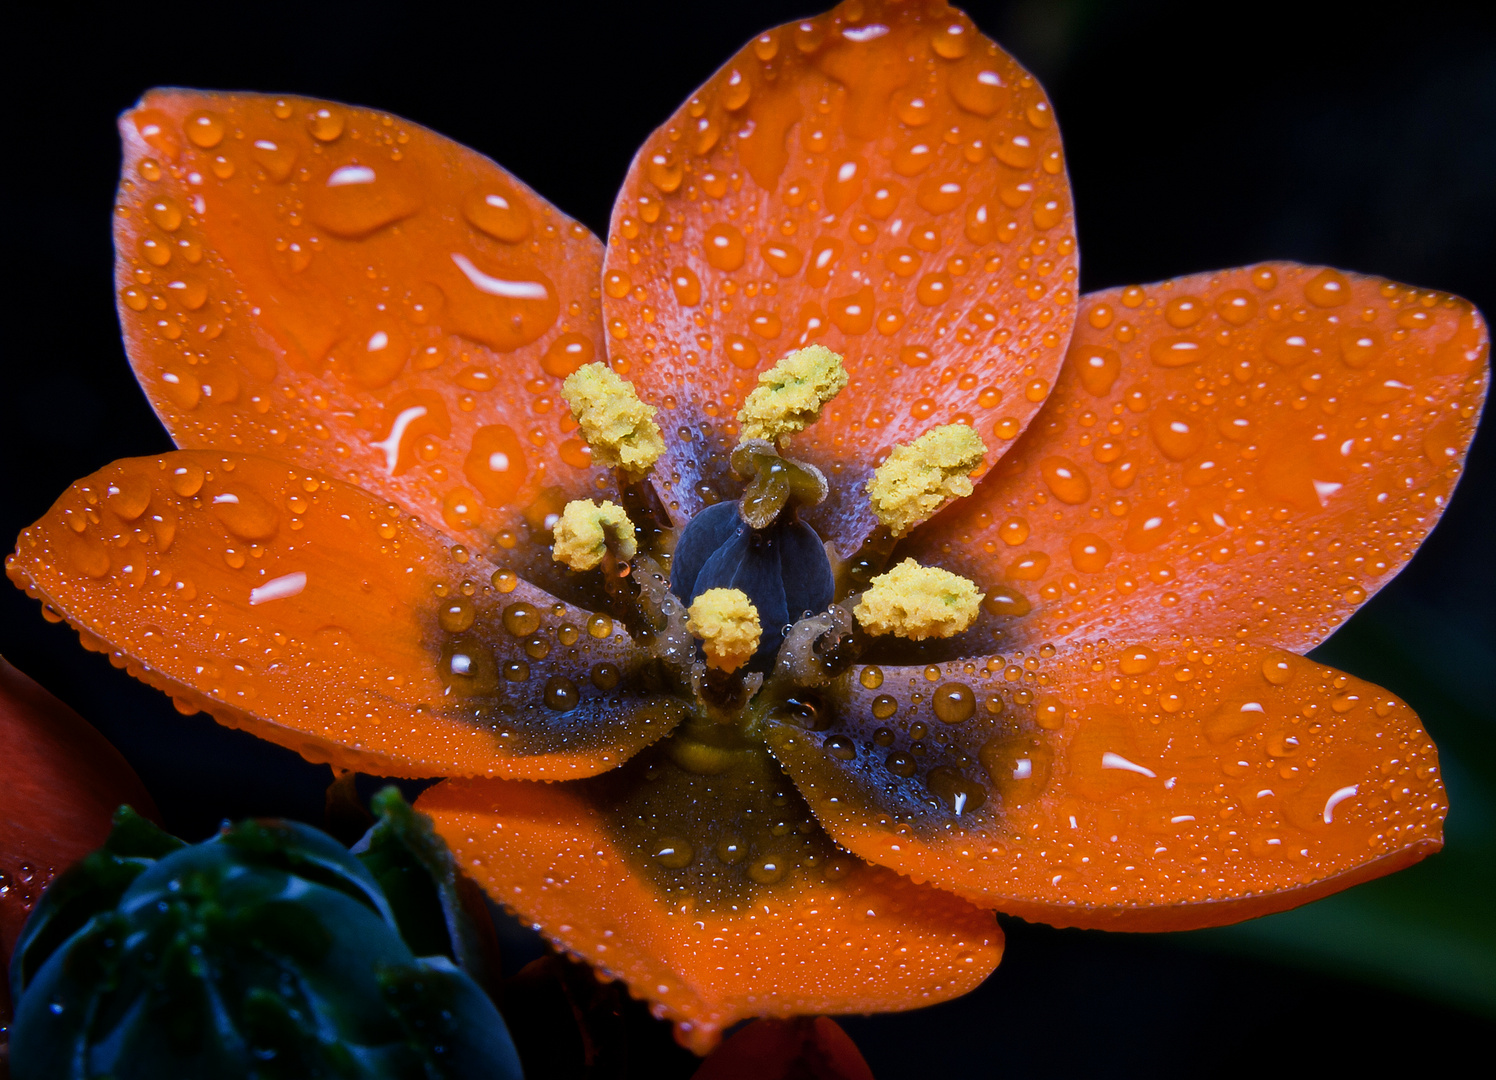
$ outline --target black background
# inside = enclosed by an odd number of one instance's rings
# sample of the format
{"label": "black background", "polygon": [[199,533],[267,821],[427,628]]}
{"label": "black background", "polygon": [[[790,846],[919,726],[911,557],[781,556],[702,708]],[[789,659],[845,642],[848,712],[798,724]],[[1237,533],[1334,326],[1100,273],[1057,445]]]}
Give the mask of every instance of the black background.
{"label": "black background", "polygon": [[[485,152],[602,235],[614,192],[639,141],[743,42],[767,27],[817,10],[787,3],[449,5],[429,3],[33,6],[7,17],[5,56],[5,332],[0,404],[0,537],[9,538],[41,515],[70,482],[118,457],[166,451],[170,443],[130,376],[113,310],[109,214],[119,161],[113,118],[152,84],[294,92],[388,109]],[[1387,10],[1347,3],[1028,2],[971,4],[972,17],[1045,81],[1063,128],[1080,227],[1083,285],[1092,289],[1280,257],[1327,263],[1463,294],[1491,315],[1496,302],[1496,5],[1425,2]],[[1426,864],[1294,923],[1266,921],[1244,931],[1153,937],[1053,931],[1008,920],[1008,958],[981,991],[936,1009],[845,1022],[880,1077],[1302,1072],[1409,1061],[1434,1069],[1463,1050],[1489,1062],[1496,1007],[1496,862],[1496,582],[1496,459],[1488,423],[1442,524],[1402,576],[1315,655],[1390,688],[1416,706],[1444,752],[1453,801],[1449,849]],[[320,824],[328,773],[260,740],[175,713],[168,700],[82,650],[67,627],[48,625],[21,592],[0,586],[0,651],[101,728],[134,764],[177,833],[201,839],[224,817],[276,813]],[[510,958],[521,961],[538,947],[514,926]]]}

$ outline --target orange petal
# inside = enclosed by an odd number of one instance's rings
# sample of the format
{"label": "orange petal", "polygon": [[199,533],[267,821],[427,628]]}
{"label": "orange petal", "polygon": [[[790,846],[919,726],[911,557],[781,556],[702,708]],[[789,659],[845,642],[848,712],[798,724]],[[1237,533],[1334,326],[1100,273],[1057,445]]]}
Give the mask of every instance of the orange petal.
{"label": "orange petal", "polygon": [[671,493],[687,516],[704,506],[701,485],[721,496],[735,490],[725,464],[736,435],[735,415],[762,369],[812,338],[845,355],[852,383],[793,445],[832,478],[832,496],[809,520],[849,552],[874,523],[862,488],[881,451],[940,424],[975,423],[995,460],[1039,408],[1054,379],[1075,317],[1077,257],[1068,181],[1050,103],[1034,79],[959,12],[944,7],[857,0],[823,16],[767,31],[736,55],[643,145],[614,207],[603,283],[611,358],[649,400],[665,406],[661,427],[690,429],[695,440],[670,446],[657,476],[677,476]]}
{"label": "orange petal", "polygon": [[[742,1017],[909,1009],[961,995],[981,982],[1000,959],[1002,936],[991,916],[955,896],[866,864],[836,849],[763,749],[720,751],[677,736],[602,777],[564,785],[450,780],[426,791],[416,805],[431,818],[461,864],[493,897],[562,947],[654,1003],[655,1014],[677,1023],[677,1039],[701,1054],[711,1049],[725,1028]],[[677,760],[699,769],[708,761],[709,776],[685,769]]]}
{"label": "orange petal", "polygon": [[303,98],[155,89],[119,120],[125,159],[115,222],[120,317],[136,375],[178,446],[257,452],[355,482],[476,548],[524,531],[523,511],[540,501],[539,520],[549,512],[548,488],[579,495],[596,476],[559,391],[563,375],[602,352],[597,289],[602,250],[598,240],[484,156],[390,114]]}
{"label": "orange petal", "polygon": [[[6,961],[36,900],[57,874],[102,845],[109,835],[112,813],[124,802],[149,819],[160,820],[155,804],[128,762],[95,728],[19,670],[0,657],[0,735],[5,750],[0,760],[0,811],[6,826],[0,841],[0,875],[4,875],[6,891],[0,898],[0,957]],[[0,1008],[8,1002],[0,987]]]}
{"label": "orange petal", "polygon": [[265,458],[180,450],[157,458],[123,459],[72,485],[44,518],[22,533],[6,570],[13,581],[78,630],[84,643],[173,697],[183,712],[201,711],[336,768],[394,776],[483,775],[551,779],[590,775],[608,769],[666,733],[680,717],[674,702],[630,689],[636,677],[631,639],[609,619],[563,604],[357,487]]}
{"label": "orange petal", "polygon": [[1292,654],[1211,639],[1078,643],[1059,656],[1052,650],[921,668],[861,668],[837,696],[833,729],[813,732],[778,722],[769,733],[770,746],[835,840],[862,857],[1012,914],[1057,925],[1135,930],[1175,930],[1228,923],[1292,907],[1411,864],[1440,848],[1446,805],[1435,748],[1412,710],[1382,689]]}
{"label": "orange petal", "polygon": [[970,652],[1033,647],[1083,633],[1121,640],[1162,635],[1174,627],[1304,651],[1323,640],[1400,569],[1438,520],[1460,473],[1487,387],[1488,330],[1478,311],[1459,298],[1329,269],[1278,263],[1087,295],[1070,354],[1050,402],[1012,452],[971,496],[914,535],[907,553],[974,578],[989,592],[988,610],[1024,616],[979,619]]}
{"label": "orange petal", "polygon": [[757,1020],[735,1033],[720,1046],[693,1076],[692,1080],[873,1080],[872,1072],[851,1038],[829,1017],[798,1017],[793,1020]]}

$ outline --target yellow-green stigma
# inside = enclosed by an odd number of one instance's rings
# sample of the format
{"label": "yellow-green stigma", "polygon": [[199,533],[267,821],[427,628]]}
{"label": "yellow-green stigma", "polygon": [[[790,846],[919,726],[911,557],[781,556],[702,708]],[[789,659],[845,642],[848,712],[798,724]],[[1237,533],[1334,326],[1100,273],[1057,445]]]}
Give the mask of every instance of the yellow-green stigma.
{"label": "yellow-green stigma", "polygon": [[592,570],[601,563],[611,544],[615,555],[624,561],[631,558],[638,552],[633,525],[623,508],[607,500],[599,504],[588,499],[568,502],[553,531],[553,559],[578,571]]}
{"label": "yellow-green stigma", "polygon": [[841,356],[820,345],[811,345],[789,354],[759,376],[758,385],[749,395],[738,415],[741,439],[763,439],[772,443],[803,430],[817,419],[823,407],[849,383]]}
{"label": "yellow-green stigma", "polygon": [[653,419],[656,410],[639,399],[632,385],[599,361],[582,367],[565,379],[563,393],[596,462],[606,467],[619,468],[637,476],[647,471],[664,452],[664,443],[660,429]]}
{"label": "yellow-green stigma", "polygon": [[950,500],[971,495],[974,488],[969,474],[982,463],[987,449],[972,427],[956,424],[935,428],[910,443],[896,447],[867,483],[866,487],[874,514],[898,538],[933,515]]}
{"label": "yellow-green stigma", "polygon": [[761,627],[757,609],[744,592],[729,588],[713,588],[699,594],[689,607],[687,627],[701,641],[708,666],[730,673],[750,662],[761,641]]}
{"label": "yellow-green stigma", "polygon": [[913,559],[906,559],[891,570],[875,578],[852,613],[867,632],[876,635],[889,634],[916,641],[931,638],[947,638],[966,629],[975,621],[983,595],[972,581],[943,569],[922,566]]}

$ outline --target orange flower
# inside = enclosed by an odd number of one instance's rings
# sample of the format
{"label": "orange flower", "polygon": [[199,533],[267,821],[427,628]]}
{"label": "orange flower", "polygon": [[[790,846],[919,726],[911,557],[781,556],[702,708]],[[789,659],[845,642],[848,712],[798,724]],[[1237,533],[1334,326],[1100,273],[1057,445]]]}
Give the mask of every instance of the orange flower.
{"label": "orange flower", "polygon": [[[343,770],[449,778],[419,802],[490,895],[603,972],[624,979],[700,1051],[738,1017],[910,1008],[965,993],[993,970],[1002,949],[994,909],[1059,925],[1161,930],[1220,924],[1284,909],[1412,863],[1440,846],[1445,805],[1435,749],[1410,710],[1381,689],[1301,658],[1402,567],[1435,523],[1460,470],[1486,389],[1487,328],[1464,300],[1330,269],[1277,263],[1080,296],[1071,202],[1058,129],[1042,88],[957,11],[854,0],[828,15],[766,32],[738,54],[645,143],[618,197],[606,246],[481,156],[389,115],[304,99],[157,90],[121,120],[126,157],[116,222],[119,309],[136,374],[182,451],[114,464],[74,485],[20,540],[7,573],[84,638],[178,701]],[[667,592],[668,556],[686,523],[779,459],[769,442],[735,457],[737,411],[773,360],[812,341],[843,355],[850,383],[784,451],[825,475],[826,501],[800,496],[804,520],[836,548],[836,604],[792,631],[772,671],[694,665],[681,601]],[[893,448],[948,424],[972,425],[987,448],[975,490],[898,540],[874,519],[865,484]],[[925,642],[873,640],[854,626],[848,596],[906,557],[966,576],[985,596],[970,630]],[[646,480],[597,468],[561,394],[564,377],[603,358],[654,408],[666,449]],[[604,496],[628,511],[641,554],[568,571],[551,560],[551,528],[568,502]]]}

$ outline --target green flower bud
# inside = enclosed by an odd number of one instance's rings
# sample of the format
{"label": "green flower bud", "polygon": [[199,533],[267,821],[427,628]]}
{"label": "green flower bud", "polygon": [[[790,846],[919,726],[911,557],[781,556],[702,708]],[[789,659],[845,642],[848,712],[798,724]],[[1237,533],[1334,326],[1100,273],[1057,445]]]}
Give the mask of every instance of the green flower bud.
{"label": "green flower bud", "polygon": [[[255,820],[227,828],[205,843],[185,847],[123,809],[106,846],[61,877],[39,903],[15,952],[11,982],[18,1000],[10,1047],[14,1080],[97,1077],[348,1078],[414,1078],[520,1077],[519,1063],[503,1021],[484,992],[445,955],[418,958],[400,934],[398,920],[373,873],[329,836],[302,824]],[[395,793],[385,793],[384,816],[410,815],[396,830],[417,830],[414,816]]]}

